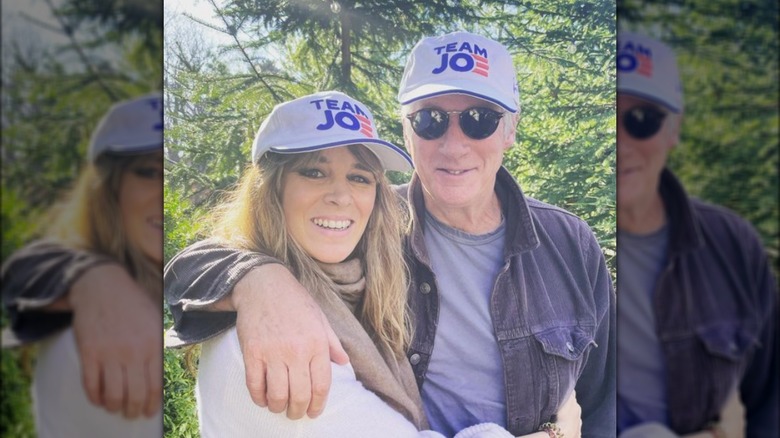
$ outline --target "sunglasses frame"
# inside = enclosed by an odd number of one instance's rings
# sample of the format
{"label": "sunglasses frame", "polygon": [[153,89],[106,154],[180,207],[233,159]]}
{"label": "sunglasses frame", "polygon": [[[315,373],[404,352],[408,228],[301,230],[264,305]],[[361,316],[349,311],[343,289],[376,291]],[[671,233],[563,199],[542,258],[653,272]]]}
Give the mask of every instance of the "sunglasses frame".
{"label": "sunglasses frame", "polygon": [[[458,123],[463,133],[468,137],[474,140],[483,140],[493,135],[496,131],[501,120],[506,113],[482,106],[475,106],[463,110],[455,111],[446,111],[436,108],[422,108],[405,116],[409,120],[412,128],[416,135],[427,140],[435,140],[444,136],[449,128],[450,114],[458,114]],[[473,110],[478,110],[487,112],[489,114],[495,114],[497,122],[493,130],[481,137],[472,135],[464,130],[463,119],[464,115]],[[422,111],[436,112],[444,114],[443,122],[444,128],[440,135],[434,137],[421,135],[415,126],[414,118]]]}
{"label": "sunglasses frame", "polygon": [[[625,111],[621,112],[621,123],[627,134],[637,140],[646,140],[650,139],[659,133],[669,113],[651,104],[641,104],[633,106]],[[644,132],[637,132],[637,128],[630,124],[629,119],[633,116],[629,116],[630,113],[638,109],[652,113],[660,114],[660,117],[655,118],[657,125],[652,131]]]}

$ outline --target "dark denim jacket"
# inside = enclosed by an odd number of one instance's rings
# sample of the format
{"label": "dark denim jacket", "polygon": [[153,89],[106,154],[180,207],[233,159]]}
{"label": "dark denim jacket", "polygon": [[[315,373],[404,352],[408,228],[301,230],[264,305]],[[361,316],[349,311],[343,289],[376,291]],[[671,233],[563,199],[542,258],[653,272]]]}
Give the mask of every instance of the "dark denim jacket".
{"label": "dark denim jacket", "polygon": [[669,414],[672,429],[680,434],[702,430],[719,420],[719,414],[730,392],[738,385],[742,401],[746,408],[747,437],[780,437],[778,395],[780,367],[778,363],[778,312],[777,285],[773,277],[766,254],[756,233],[747,222],[728,210],[689,198],[680,184],[670,171],[664,170],[659,188],[669,216],[670,228],[668,263],[657,283],[654,304],[658,335],[666,360]]}
{"label": "dark denim jacket", "polygon": [[[544,422],[550,421],[565,400],[564,396],[574,387],[582,410],[582,437],[607,437],[616,435],[615,393],[616,387],[615,296],[602,253],[591,230],[582,220],[563,210],[524,196],[512,176],[502,167],[498,174],[496,188],[507,224],[504,264],[496,280],[491,299],[491,311],[495,333],[504,363],[508,430],[515,435],[532,433]],[[406,241],[407,260],[412,274],[409,301],[415,326],[414,337],[408,355],[418,381],[422,385],[433,348],[439,305],[436,278],[431,269],[423,234],[424,205],[421,184],[415,176],[410,184],[401,188],[409,191],[414,216],[413,229]]]}
{"label": "dark denim jacket", "polygon": [[100,264],[115,262],[109,257],[90,251],[64,246],[59,242],[44,239],[32,242],[16,251],[3,263],[0,281],[2,288],[2,302],[10,320],[9,326],[3,330],[2,347],[14,347],[41,340],[71,325],[73,312],[55,312],[39,310],[66,294],[74,282],[87,270]]}

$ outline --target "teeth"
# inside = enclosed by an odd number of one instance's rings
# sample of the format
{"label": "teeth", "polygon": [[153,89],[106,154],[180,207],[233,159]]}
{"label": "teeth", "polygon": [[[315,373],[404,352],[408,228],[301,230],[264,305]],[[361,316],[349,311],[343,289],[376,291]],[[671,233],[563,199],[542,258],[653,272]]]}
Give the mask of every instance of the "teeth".
{"label": "teeth", "polygon": [[340,230],[345,229],[351,225],[351,220],[325,220],[317,218],[312,221],[317,225],[324,228]]}
{"label": "teeth", "polygon": [[458,175],[464,172],[463,170],[448,170],[447,172],[454,175]]}

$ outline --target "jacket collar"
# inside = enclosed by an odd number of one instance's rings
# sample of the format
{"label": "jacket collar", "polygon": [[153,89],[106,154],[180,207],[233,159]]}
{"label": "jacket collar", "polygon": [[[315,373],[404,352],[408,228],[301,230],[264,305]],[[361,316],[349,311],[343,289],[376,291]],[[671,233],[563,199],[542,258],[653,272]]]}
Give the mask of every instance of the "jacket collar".
{"label": "jacket collar", "polygon": [[676,255],[697,249],[705,245],[697,215],[690,198],[677,178],[667,167],[663,169],[659,184],[659,192],[664,203],[670,227],[669,255]]}
{"label": "jacket collar", "polygon": [[[504,252],[505,259],[522,252],[533,250],[539,246],[539,239],[536,232],[533,218],[528,205],[528,201],[514,177],[502,166],[497,173],[495,191],[499,199],[504,217],[506,221],[506,242]],[[431,265],[429,259],[423,236],[426,210],[422,189],[422,185],[416,173],[414,173],[408,188],[408,197],[413,219],[411,235],[411,247],[415,257],[426,264]]]}

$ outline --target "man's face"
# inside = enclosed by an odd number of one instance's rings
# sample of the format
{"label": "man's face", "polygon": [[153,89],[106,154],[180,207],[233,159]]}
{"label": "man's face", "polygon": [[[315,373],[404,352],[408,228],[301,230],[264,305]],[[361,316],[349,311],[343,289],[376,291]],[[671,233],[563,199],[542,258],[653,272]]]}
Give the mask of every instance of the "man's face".
{"label": "man's face", "polygon": [[[617,122],[617,200],[619,208],[633,208],[647,204],[656,197],[660,175],[665,165],[669,151],[677,144],[678,138],[680,117],[657,105],[631,95],[619,93],[617,107],[618,111]],[[659,125],[652,120],[662,118]],[[653,125],[658,125],[657,131],[653,133]]]}
{"label": "man's face", "polygon": [[[448,94],[418,101],[411,104],[408,113],[412,114],[424,108],[433,108],[445,111],[461,111],[476,107],[486,107],[504,114],[501,118],[495,131],[489,137],[479,140],[473,139],[464,134],[459,123],[459,114],[449,114],[449,124],[445,133],[439,138],[427,140],[415,133],[411,126],[411,121],[403,118],[405,142],[414,162],[415,169],[423,185],[427,207],[433,210],[477,206],[493,195],[496,176],[501,164],[504,151],[513,145],[515,136],[515,115],[507,112],[499,107],[486,101],[471,96],[456,94]],[[508,123],[513,124],[508,128],[504,125]]]}

